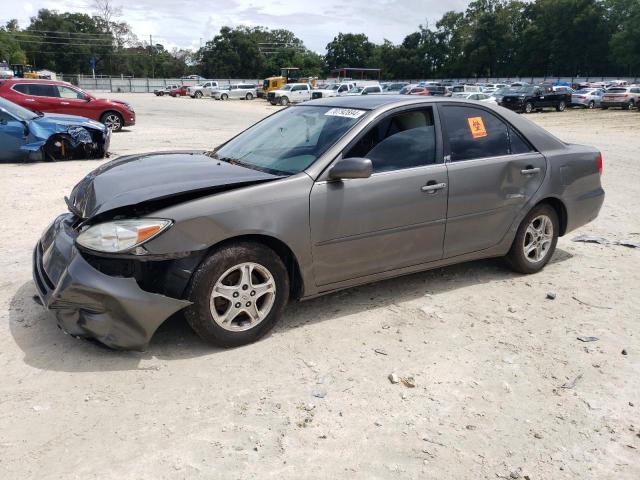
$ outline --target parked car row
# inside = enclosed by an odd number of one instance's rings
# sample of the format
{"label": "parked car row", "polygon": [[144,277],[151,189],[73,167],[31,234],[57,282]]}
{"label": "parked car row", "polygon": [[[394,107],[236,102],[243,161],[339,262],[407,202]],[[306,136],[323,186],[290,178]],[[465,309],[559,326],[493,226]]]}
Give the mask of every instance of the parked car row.
{"label": "parked car row", "polygon": [[154,90],[154,95],[159,96],[169,95],[173,97],[186,96],[196,99],[204,97],[210,97],[217,100],[240,99],[252,100],[258,96],[258,85],[247,83],[241,83],[221,85],[218,81],[208,80],[193,86],[177,85],[169,85],[161,89]]}

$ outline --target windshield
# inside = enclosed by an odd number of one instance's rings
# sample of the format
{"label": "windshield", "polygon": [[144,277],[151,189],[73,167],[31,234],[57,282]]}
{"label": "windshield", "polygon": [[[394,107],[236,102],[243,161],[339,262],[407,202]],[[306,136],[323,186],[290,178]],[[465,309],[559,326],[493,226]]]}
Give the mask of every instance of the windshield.
{"label": "windshield", "polygon": [[533,94],[535,89],[535,87],[527,86],[519,86],[521,87],[516,87],[511,90],[513,92],[523,94]]}
{"label": "windshield", "polygon": [[250,128],[212,153],[214,158],[272,173],[289,175],[299,173],[309,166],[362,118],[365,114],[366,110],[308,106],[296,106],[282,110]]}
{"label": "windshield", "polygon": [[31,120],[40,116],[31,111],[1,97],[0,98],[0,108],[5,110],[12,115],[23,121]]}
{"label": "windshield", "polygon": [[325,89],[328,90],[336,90],[340,87],[339,86],[338,84],[331,84],[333,85],[326,86]]}

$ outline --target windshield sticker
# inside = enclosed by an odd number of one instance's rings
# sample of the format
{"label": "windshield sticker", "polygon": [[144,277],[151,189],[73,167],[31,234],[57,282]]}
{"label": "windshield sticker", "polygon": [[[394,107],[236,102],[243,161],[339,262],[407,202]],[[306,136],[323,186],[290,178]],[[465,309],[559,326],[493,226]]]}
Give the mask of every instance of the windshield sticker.
{"label": "windshield sticker", "polygon": [[474,139],[482,138],[487,136],[488,134],[486,130],[485,126],[481,117],[471,117],[467,119],[468,121],[469,128]]}
{"label": "windshield sticker", "polygon": [[325,113],[325,116],[333,116],[351,118],[359,118],[367,112],[364,110],[351,109],[341,108],[333,108]]}

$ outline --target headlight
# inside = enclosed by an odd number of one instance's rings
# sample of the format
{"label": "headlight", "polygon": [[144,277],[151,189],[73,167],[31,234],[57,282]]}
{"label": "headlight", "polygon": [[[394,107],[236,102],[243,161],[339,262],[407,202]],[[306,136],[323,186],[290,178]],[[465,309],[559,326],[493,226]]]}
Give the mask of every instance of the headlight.
{"label": "headlight", "polygon": [[136,220],[120,220],[99,224],[92,226],[80,234],[76,240],[79,245],[88,249],[108,253],[117,253],[129,250],[153,238],[168,228],[172,222],[165,219],[138,219]]}

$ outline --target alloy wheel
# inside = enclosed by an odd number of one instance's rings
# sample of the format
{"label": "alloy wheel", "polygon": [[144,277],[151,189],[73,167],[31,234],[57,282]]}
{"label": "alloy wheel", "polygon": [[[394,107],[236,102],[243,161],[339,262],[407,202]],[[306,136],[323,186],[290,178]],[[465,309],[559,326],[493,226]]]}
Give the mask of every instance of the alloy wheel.
{"label": "alloy wheel", "polygon": [[105,116],[103,121],[104,125],[112,131],[119,131],[122,127],[122,121],[119,115],[113,113]]}
{"label": "alloy wheel", "polygon": [[260,264],[251,262],[244,262],[229,269],[221,275],[211,291],[210,302],[210,312],[215,322],[224,329],[230,331],[244,331],[252,328],[261,323],[269,314],[274,304],[276,297],[276,282],[270,271]]}
{"label": "alloy wheel", "polygon": [[539,215],[532,220],[525,232],[523,243],[524,256],[530,263],[537,263],[543,260],[549,251],[553,242],[554,233],[552,220],[546,215]]}

